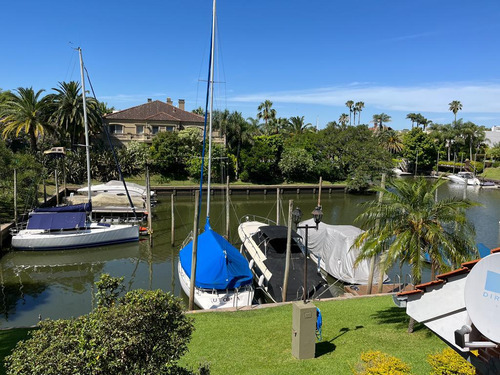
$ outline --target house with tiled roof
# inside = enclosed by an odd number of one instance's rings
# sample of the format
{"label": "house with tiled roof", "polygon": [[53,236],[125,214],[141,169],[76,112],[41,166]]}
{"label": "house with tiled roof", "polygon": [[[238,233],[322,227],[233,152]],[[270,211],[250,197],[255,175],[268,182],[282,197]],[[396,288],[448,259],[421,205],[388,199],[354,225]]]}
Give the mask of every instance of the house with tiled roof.
{"label": "house with tiled roof", "polygon": [[[200,130],[200,134],[202,134],[204,123],[204,117],[185,110],[185,100],[179,98],[178,106],[175,106],[169,97],[166,102],[148,99],[147,103],[109,114],[103,116],[103,123],[108,126],[111,135],[112,141],[115,145],[126,145],[132,141],[151,143],[154,136],[160,132],[177,131],[190,128],[195,128]],[[217,137],[216,133],[212,136]]]}
{"label": "house with tiled roof", "polygon": [[476,368],[478,374],[485,375],[500,374],[500,247],[484,258],[462,264],[459,269],[437,276],[435,280],[415,286],[414,290],[398,293],[397,298],[402,304],[406,304],[406,311],[409,316],[429,328],[458,353],[473,364]]}

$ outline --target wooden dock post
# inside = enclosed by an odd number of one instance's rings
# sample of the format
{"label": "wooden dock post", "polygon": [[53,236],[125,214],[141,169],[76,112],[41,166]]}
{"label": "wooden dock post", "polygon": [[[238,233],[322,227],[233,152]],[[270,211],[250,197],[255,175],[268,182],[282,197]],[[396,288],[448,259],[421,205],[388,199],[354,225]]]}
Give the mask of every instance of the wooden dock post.
{"label": "wooden dock post", "polygon": [[229,240],[230,232],[230,210],[229,191],[230,182],[229,180],[229,176],[227,176],[226,191],[226,239]]}
{"label": "wooden dock post", "polygon": [[146,166],[146,194],[147,192],[146,199],[146,207],[148,215],[147,221],[148,223],[148,230],[150,242],[151,247],[153,244],[152,234],[153,234],[152,222],[151,201],[151,190],[150,179],[149,168],[150,167]]}
{"label": "wooden dock post", "polygon": [[17,169],[14,169],[14,221],[17,225]]}
{"label": "wooden dock post", "polygon": [[[171,245],[174,246],[175,242],[175,225],[174,206],[174,194],[171,194]],[[195,196],[196,197],[197,192],[195,192]],[[196,202],[197,202],[197,200],[195,197]]]}
{"label": "wooden dock post", "polygon": [[56,195],[56,204],[58,207],[59,203],[59,193],[58,176],[58,171],[56,167],[54,174],[55,179]]}
{"label": "wooden dock post", "polygon": [[287,232],[286,258],[284,278],[282,294],[282,301],[286,303],[286,296],[288,284],[289,269],[290,265],[291,252],[292,220],[293,200],[289,200],[289,207],[287,225],[288,225]]}
{"label": "wooden dock post", "polygon": [[320,207],[321,207],[321,200],[322,184],[322,176],[320,176],[319,183],[318,200],[317,206]]}

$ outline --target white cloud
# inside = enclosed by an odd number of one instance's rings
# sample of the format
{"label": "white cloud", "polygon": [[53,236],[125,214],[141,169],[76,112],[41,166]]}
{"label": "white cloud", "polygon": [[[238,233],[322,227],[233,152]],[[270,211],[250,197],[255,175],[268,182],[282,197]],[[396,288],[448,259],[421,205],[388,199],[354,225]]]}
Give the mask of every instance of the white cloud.
{"label": "white cloud", "polygon": [[316,104],[328,106],[344,106],[347,100],[362,101],[368,106],[386,111],[449,113],[449,103],[454,100],[459,100],[463,106],[462,113],[500,113],[500,83],[481,83],[459,82],[457,83],[445,83],[403,87],[378,85],[362,83],[349,84],[342,86],[292,91],[259,93],[236,96],[228,99],[229,101],[259,103],[266,99],[277,103]]}

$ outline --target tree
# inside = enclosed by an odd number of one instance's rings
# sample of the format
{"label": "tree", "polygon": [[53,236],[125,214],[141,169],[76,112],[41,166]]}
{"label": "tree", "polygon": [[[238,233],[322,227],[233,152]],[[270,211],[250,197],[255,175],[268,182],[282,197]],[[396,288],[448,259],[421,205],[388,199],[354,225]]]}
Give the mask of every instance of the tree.
{"label": "tree", "polygon": [[265,101],[261,103],[258,107],[258,111],[257,118],[259,119],[263,119],[265,123],[265,128],[267,128],[269,122],[275,119],[276,117],[276,110],[272,108],[273,102],[269,100],[265,100]]}
{"label": "tree", "polygon": [[288,127],[289,131],[293,134],[301,134],[312,129],[312,124],[310,123],[305,124],[304,116],[297,116],[293,117],[290,117],[288,121]]}
{"label": "tree", "polygon": [[[50,120],[55,126],[60,136],[60,141],[64,141],[68,146],[73,145],[79,142],[84,144],[85,131],[83,101],[80,82],[72,81],[68,82],[60,82],[58,87],[52,89],[57,93],[49,95],[52,103],[52,112]],[[87,97],[86,101],[87,119],[90,135],[99,133],[101,129],[102,121],[99,104],[93,97]],[[103,110],[107,110],[104,104]]]}
{"label": "tree", "polygon": [[412,128],[413,130],[414,124],[416,122],[416,118],[417,114],[413,113],[408,113],[410,114],[407,114],[406,118],[411,120]]}
{"label": "tree", "polygon": [[348,100],[345,104],[349,109],[349,125],[351,125],[352,124],[351,119],[352,111],[353,113],[354,101],[352,100]]}
{"label": "tree", "polygon": [[457,112],[461,110],[462,110],[462,105],[460,101],[455,100],[449,103],[449,109],[452,113],[453,112],[455,118],[454,122],[456,125],[457,117]]}
{"label": "tree", "polygon": [[314,161],[312,155],[302,148],[289,148],[284,150],[281,159],[278,164],[281,171],[287,182],[302,182],[307,181],[314,168]]}
{"label": "tree", "polygon": [[[6,360],[7,374],[60,375],[80,374],[84,375],[97,374],[115,375],[122,374],[192,374],[192,372],[179,366],[177,362],[186,351],[193,329],[192,320],[183,313],[181,300],[171,294],[159,290],[155,291],[134,290],[119,299],[113,289],[117,285],[112,278],[101,279],[102,283],[98,286],[105,300],[99,299],[97,308],[87,315],[72,320],[45,320],[39,323],[38,329],[30,332],[30,338],[19,342],[13,352]],[[201,368],[200,373],[208,374],[208,368]]]}
{"label": "tree", "polygon": [[28,88],[20,87],[16,90],[17,94],[9,93],[7,97],[0,108],[0,122],[3,126],[2,136],[5,140],[11,133],[15,133],[16,138],[21,133],[25,133],[29,138],[32,153],[37,152],[37,144],[39,137],[44,135],[46,131],[50,131],[50,126],[48,122],[48,110],[50,102],[48,95],[40,99],[41,94],[45,90],[39,90],[36,94],[32,87]]}
{"label": "tree", "polygon": [[385,123],[390,122],[392,117],[384,113],[380,113],[382,114],[377,114],[373,115],[373,121],[375,125],[375,128],[379,130],[383,128]]}
{"label": "tree", "polygon": [[202,116],[206,115],[205,114],[205,111],[201,106],[197,108],[193,110],[192,109],[192,113]]}
{"label": "tree", "polygon": [[430,170],[435,164],[437,153],[436,145],[434,143],[430,135],[424,133],[422,129],[417,127],[403,134],[403,145],[404,145],[402,154],[404,158],[406,158],[411,166],[415,167],[418,161],[418,170]]}
{"label": "tree", "polygon": [[[355,240],[355,246],[359,246],[360,254],[357,261],[370,258],[381,254],[380,266],[381,272],[386,272],[396,261],[400,264],[408,263],[411,267],[414,286],[421,283],[422,270],[425,262],[425,253],[429,254],[433,267],[443,270],[447,263],[456,264],[469,260],[478,253],[475,244],[475,232],[473,227],[467,220],[465,210],[478,204],[466,199],[451,198],[435,201],[435,191],[447,181],[442,180],[429,184],[424,177],[416,180],[396,179],[388,183],[386,188],[377,187],[373,189],[383,194],[381,201],[372,201],[364,203],[364,211],[356,219],[365,231]],[[410,320],[409,331],[413,330],[414,321]]]}
{"label": "tree", "polygon": [[362,111],[365,106],[365,103],[361,101],[357,102],[355,104],[356,111],[358,112],[358,126],[360,123],[360,115]]}
{"label": "tree", "polygon": [[250,149],[242,151],[242,157],[243,171],[240,176],[242,180],[247,181],[268,183],[269,182],[278,182],[282,180],[281,174],[278,163],[279,163],[283,149],[283,137],[280,133],[273,135],[263,135],[255,137],[254,143]]}
{"label": "tree", "polygon": [[399,133],[394,130],[390,129],[385,129],[378,132],[377,135],[378,138],[382,147],[388,151],[393,154],[397,154],[401,152],[403,148],[403,143],[400,137]]}
{"label": "tree", "polygon": [[338,122],[340,123],[342,127],[345,127],[347,123],[349,120],[349,116],[347,114],[343,113],[339,118]]}
{"label": "tree", "polygon": [[186,166],[189,159],[196,156],[192,154],[192,151],[190,147],[186,147],[187,140],[184,138],[180,138],[178,133],[174,132],[159,132],[153,139],[150,150],[153,163],[153,170],[168,178],[184,177],[187,175]]}

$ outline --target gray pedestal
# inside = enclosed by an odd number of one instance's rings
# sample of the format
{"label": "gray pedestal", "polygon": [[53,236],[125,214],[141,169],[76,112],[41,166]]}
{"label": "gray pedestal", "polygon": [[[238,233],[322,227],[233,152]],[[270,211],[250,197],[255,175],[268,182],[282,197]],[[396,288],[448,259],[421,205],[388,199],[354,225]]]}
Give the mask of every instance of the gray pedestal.
{"label": "gray pedestal", "polygon": [[298,359],[307,359],[315,357],[316,329],[316,307],[312,302],[304,303],[303,301],[293,302],[292,331],[292,355]]}

